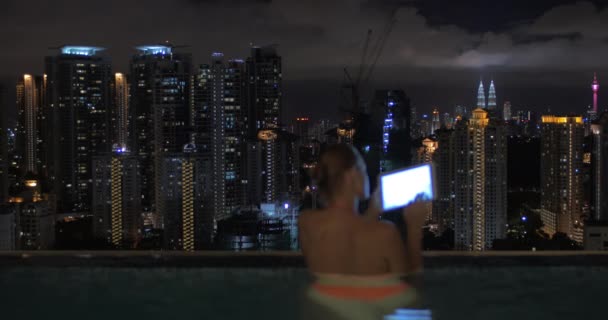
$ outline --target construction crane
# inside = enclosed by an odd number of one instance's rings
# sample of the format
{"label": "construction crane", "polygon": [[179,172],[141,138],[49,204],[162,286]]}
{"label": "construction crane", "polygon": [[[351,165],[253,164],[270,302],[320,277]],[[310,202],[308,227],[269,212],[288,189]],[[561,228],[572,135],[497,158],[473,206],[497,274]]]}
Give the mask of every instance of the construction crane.
{"label": "construction crane", "polygon": [[361,120],[370,116],[366,114],[364,106],[362,102],[362,93],[367,86],[386,44],[388,38],[396,21],[395,16],[397,8],[390,11],[388,21],[376,39],[373,39],[373,33],[372,28],[368,30],[364,44],[359,66],[355,77],[353,78],[347,68],[344,68],[344,73],[343,84],[341,88],[341,96],[342,104],[340,110],[348,114],[346,118],[340,125],[338,129],[338,135],[342,137],[348,143],[352,143],[357,130],[361,125]]}

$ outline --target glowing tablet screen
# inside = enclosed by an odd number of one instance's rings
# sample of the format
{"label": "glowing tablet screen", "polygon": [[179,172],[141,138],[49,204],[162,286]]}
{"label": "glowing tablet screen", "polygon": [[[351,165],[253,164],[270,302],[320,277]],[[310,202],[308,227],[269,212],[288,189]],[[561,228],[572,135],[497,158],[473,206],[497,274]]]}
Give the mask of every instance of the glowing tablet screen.
{"label": "glowing tablet screen", "polygon": [[406,206],[415,200],[418,195],[422,195],[424,200],[432,200],[434,196],[433,192],[431,164],[418,166],[397,171],[385,174],[381,176],[381,184],[382,206],[385,211]]}

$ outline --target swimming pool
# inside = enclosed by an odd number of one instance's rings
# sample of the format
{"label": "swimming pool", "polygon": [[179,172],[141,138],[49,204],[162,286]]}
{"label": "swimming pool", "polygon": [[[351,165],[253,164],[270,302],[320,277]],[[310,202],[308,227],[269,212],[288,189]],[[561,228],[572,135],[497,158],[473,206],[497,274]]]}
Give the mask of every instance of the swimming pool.
{"label": "swimming pool", "polygon": [[[300,267],[252,268],[211,268],[165,267],[143,268],[113,267],[31,267],[5,266],[0,269],[0,313],[3,319],[42,319],[49,318],[76,319],[295,319],[299,313],[302,291],[306,288],[308,277],[306,271]],[[605,319],[607,313],[605,303],[608,290],[608,266],[597,265],[521,266],[513,265],[505,266],[461,265],[452,267],[436,266],[425,270],[423,296],[435,319]]]}

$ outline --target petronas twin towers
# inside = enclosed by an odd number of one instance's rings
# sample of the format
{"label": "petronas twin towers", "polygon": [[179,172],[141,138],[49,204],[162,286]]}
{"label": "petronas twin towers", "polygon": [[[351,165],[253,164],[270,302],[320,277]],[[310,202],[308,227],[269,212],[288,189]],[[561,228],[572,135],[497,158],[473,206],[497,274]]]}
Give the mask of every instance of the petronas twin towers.
{"label": "petronas twin towers", "polygon": [[486,104],[486,97],[484,88],[483,81],[480,80],[478,91],[477,100],[477,108],[487,109],[491,110],[495,110],[497,106],[495,88],[493,80],[490,83],[489,93]]}

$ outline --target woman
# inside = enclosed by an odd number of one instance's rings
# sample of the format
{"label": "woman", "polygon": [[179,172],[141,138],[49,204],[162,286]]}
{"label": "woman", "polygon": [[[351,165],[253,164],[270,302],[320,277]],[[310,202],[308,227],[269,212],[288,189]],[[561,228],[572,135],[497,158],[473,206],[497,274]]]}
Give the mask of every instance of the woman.
{"label": "woman", "polygon": [[382,315],[391,314],[396,308],[411,306],[416,299],[416,293],[400,280],[405,275],[416,273],[422,270],[421,244],[422,228],[425,218],[425,204],[417,203],[405,208],[402,213],[407,226],[405,242],[395,226],[377,219],[381,211],[376,194],[372,197],[368,210],[361,216],[357,210],[359,201],[369,197],[369,183],[363,159],[355,149],[347,145],[340,144],[331,146],[324,151],[313,174],[322,201],[325,205],[324,209],[304,212],[300,215],[299,222],[300,244],[309,269],[316,279],[308,292],[308,297],[326,314],[314,316],[326,319],[330,317],[338,319],[381,319]]}

